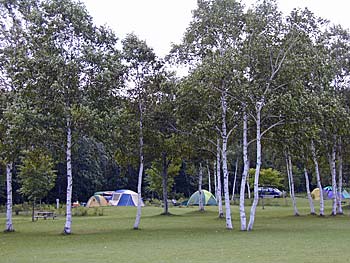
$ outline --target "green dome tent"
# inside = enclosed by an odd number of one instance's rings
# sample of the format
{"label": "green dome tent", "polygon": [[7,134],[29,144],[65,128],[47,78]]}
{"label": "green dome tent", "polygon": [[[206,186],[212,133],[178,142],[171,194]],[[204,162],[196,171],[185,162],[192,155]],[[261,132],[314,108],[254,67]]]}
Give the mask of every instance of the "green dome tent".
{"label": "green dome tent", "polygon": [[[213,194],[206,190],[202,190],[202,196],[203,204],[208,206],[209,205],[217,205],[217,203],[216,199]],[[187,206],[195,205],[199,205],[199,191],[195,191],[197,192],[193,193],[188,201]]]}

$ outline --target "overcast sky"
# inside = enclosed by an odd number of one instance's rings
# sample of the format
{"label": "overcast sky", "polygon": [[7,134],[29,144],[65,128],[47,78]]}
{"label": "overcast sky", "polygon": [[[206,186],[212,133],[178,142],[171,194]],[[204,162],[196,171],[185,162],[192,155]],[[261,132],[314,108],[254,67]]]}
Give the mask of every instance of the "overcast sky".
{"label": "overcast sky", "polygon": [[[191,20],[192,15],[191,11],[196,8],[196,4],[197,0],[81,0],[85,5],[97,24],[102,25],[106,24],[114,31],[119,38],[124,38],[127,33],[134,32],[140,39],[145,40],[149,46],[153,48],[158,56],[165,56],[169,51],[172,43],[180,43],[184,32]],[[278,0],[280,8],[283,12],[287,13],[295,7],[307,7],[317,15],[330,20],[334,23],[343,25],[343,26],[350,29],[350,0]],[[254,2],[254,0],[242,0],[247,6]]]}

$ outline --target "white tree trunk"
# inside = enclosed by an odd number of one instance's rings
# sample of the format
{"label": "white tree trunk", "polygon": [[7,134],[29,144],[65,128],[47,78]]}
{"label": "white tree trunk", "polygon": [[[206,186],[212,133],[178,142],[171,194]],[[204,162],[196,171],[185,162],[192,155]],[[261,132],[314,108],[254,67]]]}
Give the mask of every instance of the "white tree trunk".
{"label": "white tree trunk", "polygon": [[313,139],[311,142],[311,148],[312,156],[315,167],[315,171],[316,175],[317,185],[320,191],[320,216],[324,216],[324,202],[323,191],[320,174],[318,161],[317,160],[316,150],[314,144]]}
{"label": "white tree trunk", "polygon": [[337,190],[336,171],[336,138],[333,143],[334,143],[332,149],[331,153],[329,156],[329,162],[332,180],[332,190],[333,194],[332,201],[333,201],[332,206],[332,215],[335,216],[337,212]]}
{"label": "white tree trunk", "polygon": [[253,229],[255,218],[256,209],[258,204],[259,198],[258,189],[260,172],[262,159],[261,154],[262,154],[261,145],[261,112],[263,104],[263,102],[258,102],[256,106],[256,166],[254,182],[254,198],[250,213],[250,218],[247,230],[250,231]]}
{"label": "white tree trunk", "polygon": [[287,150],[286,155],[286,160],[287,172],[290,184],[290,194],[292,201],[294,210],[294,214],[295,216],[299,216],[299,213],[297,209],[296,199],[295,197],[294,184],[293,169],[292,165],[291,156],[289,152]]}
{"label": "white tree trunk", "polygon": [[310,190],[310,185],[309,178],[306,166],[304,168],[304,174],[305,178],[306,186],[307,195],[310,207],[310,213],[311,215],[315,215],[316,214]]}
{"label": "white tree trunk", "polygon": [[250,187],[249,178],[250,174],[249,176],[249,169],[247,173],[246,183],[247,191],[248,199],[251,199],[251,191]]}
{"label": "white tree trunk", "polygon": [[141,219],[142,201],[141,190],[142,192],[142,183],[144,164],[144,160],[143,149],[144,145],[143,138],[143,109],[142,104],[143,103],[139,102],[139,110],[140,114],[139,127],[139,156],[140,162],[138,180],[138,185],[137,189],[138,193],[138,197],[137,212],[134,225],[134,229],[139,229],[140,219]]}
{"label": "white tree trunk", "polygon": [[208,190],[211,194],[212,189],[211,188],[211,176],[209,164],[207,164],[208,179]]}
{"label": "white tree trunk", "polygon": [[245,231],[246,229],[246,222],[245,203],[245,187],[248,173],[249,169],[248,148],[248,142],[247,138],[248,130],[248,120],[247,115],[245,110],[243,113],[243,155],[244,167],[241,180],[240,195],[240,215],[241,227],[241,231]]}
{"label": "white tree trunk", "polygon": [[71,154],[72,140],[71,125],[71,121],[69,117],[67,119],[67,135],[66,156],[67,176],[67,184],[66,205],[66,221],[64,229],[64,234],[71,234],[72,214],[72,199],[71,201],[72,195],[72,171]]}
{"label": "white tree trunk", "polygon": [[236,184],[238,169],[238,155],[235,163],[235,167],[234,180],[232,189],[232,193],[231,200],[234,201],[235,192]]}
{"label": "white tree trunk", "polygon": [[216,163],[216,161],[214,161],[214,167],[213,171],[214,175],[213,173],[214,177],[214,185],[215,197],[218,202],[218,198],[217,185],[217,177],[216,166],[217,168]]}
{"label": "white tree trunk", "polygon": [[217,179],[216,177],[217,183],[217,198],[219,214],[219,218],[223,218],[224,214],[223,216],[222,198],[221,181],[221,168],[220,147],[220,141],[221,140],[217,139],[217,158],[216,171]]}
{"label": "white tree trunk", "polygon": [[342,142],[341,138],[339,138],[338,153],[338,207],[337,205],[338,210],[338,214],[343,214],[342,205],[342,190],[343,192],[342,186],[343,174],[343,170],[342,151]]}
{"label": "white tree trunk", "polygon": [[7,163],[6,166],[6,175],[7,191],[7,195],[6,214],[6,227],[5,232],[12,232],[14,231],[12,219],[12,207],[13,203],[12,198],[12,168],[13,164],[11,163]]}
{"label": "white tree trunk", "polygon": [[200,163],[199,174],[198,193],[199,191],[199,211],[204,211],[203,194],[202,190],[202,186],[203,174],[202,163]]}
{"label": "white tree trunk", "polygon": [[229,188],[228,186],[229,182],[227,159],[227,142],[228,138],[227,137],[226,116],[227,111],[226,92],[223,92],[221,97],[222,113],[222,167],[224,179],[224,191],[225,205],[226,227],[228,229],[233,229],[232,221],[231,216],[230,200],[229,195]]}

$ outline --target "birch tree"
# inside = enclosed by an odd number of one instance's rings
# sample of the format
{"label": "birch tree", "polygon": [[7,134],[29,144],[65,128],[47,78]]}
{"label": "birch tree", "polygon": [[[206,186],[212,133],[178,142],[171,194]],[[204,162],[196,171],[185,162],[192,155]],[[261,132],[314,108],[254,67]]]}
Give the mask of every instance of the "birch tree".
{"label": "birch tree", "polygon": [[312,197],[311,195],[310,186],[310,182],[308,173],[306,165],[304,167],[304,172],[305,182],[306,186],[307,196],[309,202],[310,210],[310,214],[312,215],[316,215]]}
{"label": "birch tree", "polygon": [[199,196],[198,194],[199,198],[199,211],[204,211],[203,194],[202,189],[203,173],[202,163],[200,163],[199,168],[199,175],[198,190]]}
{"label": "birch tree", "polygon": [[319,166],[318,158],[314,141],[312,139],[311,144],[311,149],[312,157],[315,167],[315,171],[317,183],[317,187],[319,188],[320,192],[320,216],[324,216],[324,201],[322,184],[321,179],[320,173]]}
{"label": "birch tree", "polygon": [[[41,127],[54,141],[57,148],[60,152],[62,143],[64,140],[67,169],[67,181],[66,222],[63,233],[71,234],[72,215],[71,214],[72,176],[71,150],[77,131],[91,132],[98,129],[93,129],[88,122],[96,120],[97,115],[105,111],[106,107],[110,102],[115,100],[116,90],[121,82],[121,75],[122,69],[118,52],[115,45],[116,39],[113,33],[103,27],[97,28],[92,23],[92,19],[81,4],[74,3],[68,0],[62,1],[36,1],[11,2],[11,8],[24,33],[24,38],[27,44],[20,46],[26,49],[23,56],[24,62],[20,64],[25,70],[26,75],[22,74],[22,98],[25,102],[26,107],[34,110],[40,122]],[[96,106],[100,107],[101,112],[94,111]],[[104,103],[97,103],[103,99]]]}
{"label": "birch tree", "polygon": [[243,148],[243,160],[244,166],[242,174],[241,184],[240,191],[240,202],[239,207],[240,213],[241,231],[245,231],[246,229],[246,223],[245,202],[245,190],[246,184],[248,181],[249,168],[248,149],[248,117],[245,106],[243,109],[243,137],[242,135],[243,140],[242,144]]}
{"label": "birch tree", "polygon": [[23,56],[24,49],[20,48],[20,43],[24,44],[23,31],[21,28],[21,24],[17,18],[11,2],[6,1],[0,4],[0,13],[1,17],[0,22],[0,39],[1,43],[0,52],[0,80],[1,102],[0,137],[1,163],[4,164],[6,172],[6,221],[5,232],[14,232],[12,217],[13,196],[12,187],[12,177],[13,163],[18,153],[18,149],[16,149],[15,141],[13,136],[13,132],[11,128],[16,126],[13,120],[13,115],[11,111],[11,107],[14,100],[14,92],[20,88],[22,83],[21,78],[23,71],[18,62],[22,61],[21,57]]}
{"label": "birch tree", "polygon": [[[281,13],[278,9],[274,1],[264,1],[259,3],[253,8],[248,10],[246,18],[247,22],[247,33],[245,47],[245,52],[247,55],[246,74],[250,87],[248,97],[249,106],[247,108],[251,117],[255,123],[256,135],[255,139],[256,149],[256,164],[254,180],[254,198],[250,213],[250,219],[247,228],[248,231],[252,230],[254,224],[256,209],[259,197],[258,193],[259,177],[262,161],[262,146],[261,141],[264,134],[276,126],[282,124],[283,120],[281,113],[273,114],[271,111],[272,104],[277,101],[283,90],[287,84],[280,76],[281,72],[286,65],[286,61],[290,53],[298,39],[297,35],[292,32],[284,22]],[[263,122],[270,117],[270,124],[264,130]]]}
{"label": "birch tree", "polygon": [[145,41],[139,40],[137,36],[133,34],[129,34],[122,42],[123,46],[123,57],[126,63],[128,69],[127,78],[131,82],[128,91],[130,98],[134,101],[137,110],[139,130],[138,134],[139,144],[139,166],[137,190],[138,194],[138,201],[137,212],[134,225],[134,229],[139,229],[141,217],[142,190],[142,186],[144,167],[144,120],[147,108],[147,99],[149,87],[148,80],[160,65],[159,61],[157,61],[154,51],[149,47],[147,45]]}
{"label": "birch tree", "polygon": [[287,173],[288,177],[289,187],[290,196],[292,200],[294,210],[294,214],[295,216],[299,216],[300,215],[297,208],[296,200],[295,196],[294,183],[293,168],[291,155],[288,149],[285,152],[285,156]]}

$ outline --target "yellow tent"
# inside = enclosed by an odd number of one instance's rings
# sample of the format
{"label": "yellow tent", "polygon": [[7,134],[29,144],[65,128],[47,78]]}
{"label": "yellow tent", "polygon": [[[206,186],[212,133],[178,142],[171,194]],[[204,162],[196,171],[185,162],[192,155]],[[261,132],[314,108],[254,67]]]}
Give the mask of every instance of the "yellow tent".
{"label": "yellow tent", "polygon": [[95,196],[91,196],[88,201],[86,205],[86,207],[93,207],[108,206],[108,203],[106,199],[101,195],[93,195]]}
{"label": "yellow tent", "polygon": [[320,200],[320,192],[319,188],[315,188],[311,193],[312,198],[315,200]]}

